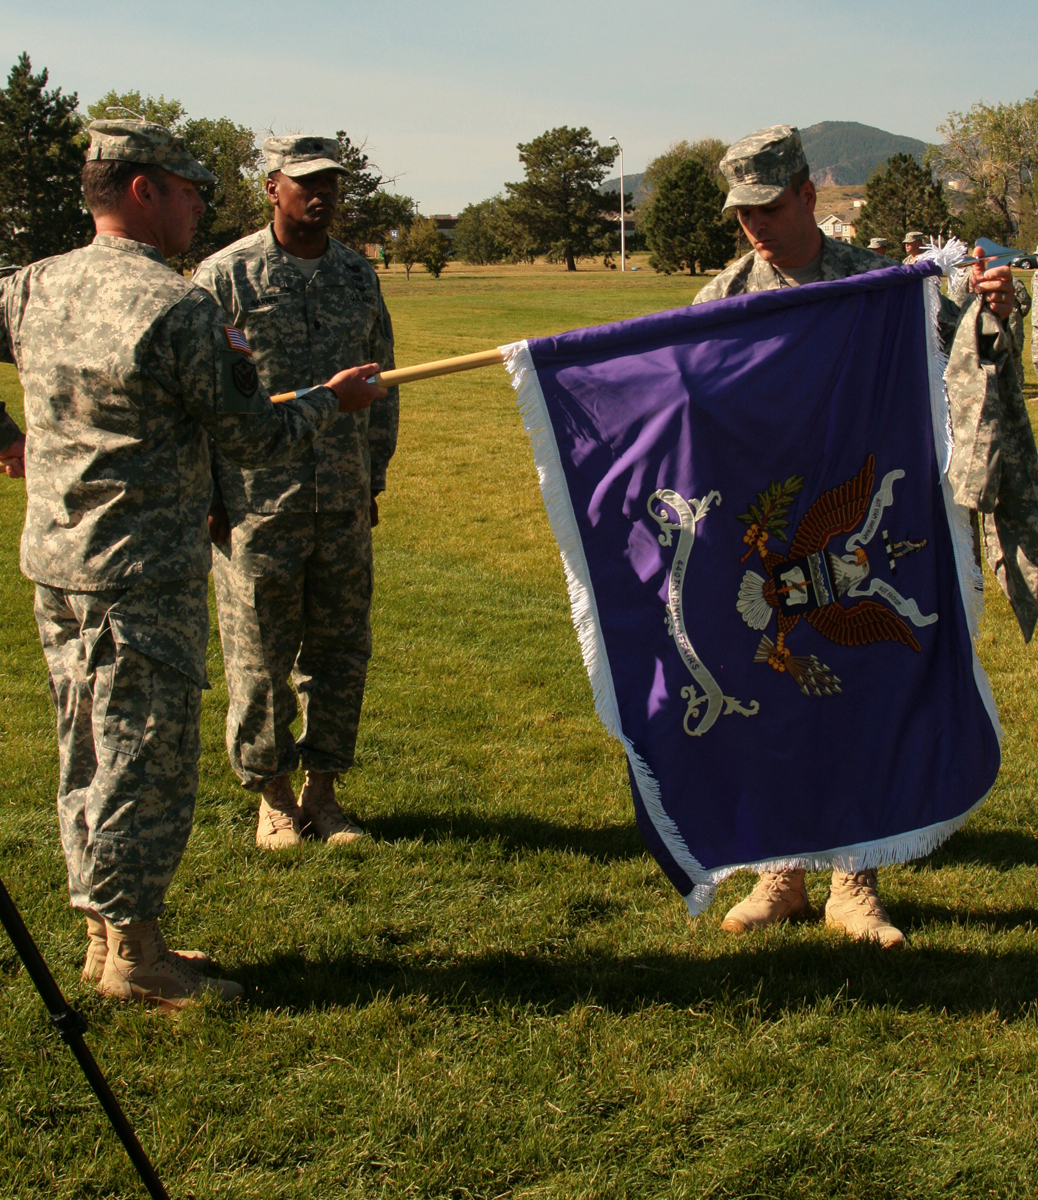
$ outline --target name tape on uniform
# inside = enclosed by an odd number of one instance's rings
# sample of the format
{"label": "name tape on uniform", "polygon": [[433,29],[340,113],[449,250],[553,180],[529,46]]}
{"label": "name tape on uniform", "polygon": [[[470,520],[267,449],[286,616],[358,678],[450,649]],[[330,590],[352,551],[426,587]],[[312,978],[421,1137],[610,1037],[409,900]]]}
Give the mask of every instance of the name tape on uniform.
{"label": "name tape on uniform", "polygon": [[240,330],[233,326],[224,325],[224,330],[228,341],[232,349],[244,352],[251,355],[252,351],[245,336]]}

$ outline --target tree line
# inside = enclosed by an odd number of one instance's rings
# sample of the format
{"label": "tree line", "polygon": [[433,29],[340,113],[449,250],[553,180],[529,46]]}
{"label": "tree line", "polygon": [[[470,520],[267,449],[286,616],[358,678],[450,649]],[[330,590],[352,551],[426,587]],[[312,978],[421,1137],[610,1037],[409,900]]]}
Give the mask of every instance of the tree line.
{"label": "tree line", "polygon": [[[0,262],[21,265],[86,244],[93,237],[93,224],[82,203],[80,176],[89,139],[85,126],[94,119],[142,117],[170,129],[217,178],[198,188],[207,205],[189,252],[173,265],[191,269],[213,252],[262,227],[270,218],[261,153],[253,130],[226,118],[191,118],[180,100],[112,90],[79,113],[79,95],[48,88],[48,70],[34,73],[28,54],[22,54],[9,73],[6,87],[0,90]],[[426,262],[436,275],[446,262],[446,242],[431,220],[419,218],[413,198],[386,190],[388,183],[345,131],[337,131],[341,161],[347,172],[340,180],[340,202],[332,235],[362,253],[367,245],[385,245],[384,263],[402,258],[408,270],[417,262]]]}
{"label": "tree line", "polygon": [[[560,126],[516,147],[525,178],[505,184],[503,193],[464,208],[450,241],[432,218],[420,216],[413,198],[394,192],[366,152],[343,131],[337,133],[344,174],[333,236],[361,253],[373,245],[383,266],[399,261],[408,274],[419,263],[437,277],[453,256],[470,263],[531,262],[540,256],[574,270],[580,260],[600,256],[611,266],[620,248],[620,215],[632,231],[631,246],[649,248],[651,267],[663,273],[721,268],[746,246],[737,223],[721,214],[728,185],[718,167],[728,145],[716,138],[677,142],[649,163],[644,176],[645,199],[635,208],[632,195],[602,190],[619,151],[598,142],[587,127]],[[190,269],[209,254],[261,227],[271,218],[254,131],[229,119],[191,118],[179,100],[111,90],[80,114],[78,95],[48,88],[48,71],[34,74],[28,54],[21,54],[0,94],[0,262],[21,265],[87,243],[93,230],[79,191],[89,119],[137,115],[170,128],[217,178],[200,189],[208,205],[189,253],[174,265]],[[879,235],[897,244],[912,227],[936,237],[956,233],[969,243],[983,234],[1005,244],[1032,245],[1038,240],[1035,176],[1038,169],[1038,92],[1018,104],[976,104],[965,114],[953,112],[939,130],[944,141],[929,147],[921,165],[908,155],[893,155],[870,176],[855,238],[860,245]],[[949,186],[959,202],[949,204]]]}

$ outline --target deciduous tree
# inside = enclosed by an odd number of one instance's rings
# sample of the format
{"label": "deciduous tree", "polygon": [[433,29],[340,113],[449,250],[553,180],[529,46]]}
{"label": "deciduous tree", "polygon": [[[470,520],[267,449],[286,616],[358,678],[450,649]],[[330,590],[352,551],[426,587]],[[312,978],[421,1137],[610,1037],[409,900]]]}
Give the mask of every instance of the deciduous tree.
{"label": "deciduous tree", "polygon": [[60,88],[47,91],[48,70],[34,76],[29,56],[23,53],[10,71],[6,88],[0,90],[0,260],[21,265],[89,243],[93,233],[92,222],[82,203],[80,178],[85,156],[81,119],[77,113],[77,94],[63,95]]}
{"label": "deciduous tree", "polygon": [[729,145],[716,138],[706,138],[690,142],[685,139],[671,144],[665,152],[652,160],[646,168],[642,185],[653,191],[662,180],[673,172],[677,166],[690,158],[695,158],[700,162],[722,190],[727,193],[727,183],[720,171],[720,162],[727,151]]}
{"label": "deciduous tree", "polygon": [[254,131],[227,118],[189,118],[183,105],[175,98],[144,96],[138,90],[122,93],[111,90],[87,110],[91,119],[132,119],[134,114],[164,126],[183,139],[191,153],[218,178],[215,183],[199,185],[199,192],[207,206],[188,252],[174,260],[172,265],[179,269],[196,266],[202,259],[261,227],[267,218],[260,150],[256,147]]}
{"label": "deciduous tree", "polygon": [[698,157],[687,156],[678,161],[668,174],[658,176],[653,195],[641,223],[651,253],[650,264],[656,271],[668,274],[687,268],[692,276],[698,269],[722,268],[735,251],[734,225],[722,216],[724,195],[711,173]]}
{"label": "deciduous tree", "polygon": [[944,140],[941,144],[928,147],[926,160],[942,177],[962,183],[973,197],[977,197],[998,215],[997,242],[1010,243],[1019,230],[1020,224],[1035,209],[1038,168],[1038,95],[1020,102],[992,105],[978,102],[965,114],[953,111],[939,128]]}
{"label": "deciduous tree", "polygon": [[617,236],[603,215],[614,201],[599,194],[598,189],[618,153],[614,146],[600,146],[586,127],[574,128],[563,126],[548,131],[528,143],[518,143],[519,156],[527,176],[522,182],[507,183],[509,219],[521,233],[526,245],[534,246],[552,261],[565,261],[568,270],[575,271],[577,259],[611,251]]}
{"label": "deciduous tree", "polygon": [[900,246],[907,231],[918,230],[934,238],[947,235],[951,228],[951,216],[941,181],[935,180],[931,168],[919,165],[911,155],[899,153],[892,156],[870,176],[865,188],[865,204],[855,225],[855,243],[867,246],[870,239],[877,237],[886,238],[892,248]]}
{"label": "deciduous tree", "polygon": [[409,281],[410,270],[418,263],[422,263],[434,278],[438,278],[449,259],[450,242],[439,229],[434,219],[430,217],[415,216],[408,227],[401,234],[396,243],[396,254],[405,267],[406,275]]}
{"label": "deciduous tree", "polygon": [[381,256],[387,270],[394,258],[399,258],[398,248],[415,217],[416,204],[411,197],[379,190],[371,197],[374,213],[370,230],[371,242],[381,246]]}
{"label": "deciduous tree", "polygon": [[500,195],[465,207],[460,214],[454,233],[454,249],[456,256],[466,262],[477,265],[488,265],[500,262],[509,257],[510,249],[506,230],[502,227],[502,201]]}

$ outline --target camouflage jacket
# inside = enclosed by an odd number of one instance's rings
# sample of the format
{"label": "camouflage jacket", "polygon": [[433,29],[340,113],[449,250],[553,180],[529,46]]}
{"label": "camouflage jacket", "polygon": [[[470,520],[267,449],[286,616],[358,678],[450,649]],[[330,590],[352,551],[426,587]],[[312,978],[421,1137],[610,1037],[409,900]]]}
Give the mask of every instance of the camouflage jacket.
{"label": "camouflage jacket", "polygon": [[[790,286],[772,265],[752,251],[723,271],[700,290],[692,302],[696,304],[738,294],[759,292]],[[823,234],[821,281],[830,281],[896,265],[893,261],[872,251],[833,239]]]}
{"label": "camouflage jacket", "polygon": [[1001,322],[973,296],[963,312],[945,376],[952,414],[954,445],[949,474],[956,502],[979,512],[988,563],[1007,594],[1026,642],[1031,638],[1038,616],[1038,452],[1018,376],[1012,361],[1012,345]]}
{"label": "camouflage jacket", "polygon": [[287,405],[272,405],[247,351],[236,346],[240,336],[211,297],[171,270],[154,247],[121,238],[99,235],[90,246],[28,266],[0,282],[0,358],[16,363],[25,394],[27,511],[21,550],[21,570],[36,582],[68,590],[95,591],[114,586],[205,578],[210,564],[210,543],[205,521],[212,493],[207,432],[227,459],[245,466],[288,459],[332,421],[339,410],[334,394],[323,388]]}
{"label": "camouflage jacket", "polygon": [[6,450],[16,442],[22,436],[22,432],[17,424],[6,412],[6,405],[0,401],[0,451]]}
{"label": "camouflage jacket", "polygon": [[[700,290],[691,303],[697,304],[733,295],[771,290],[791,286],[768,262],[751,251],[723,271]],[[823,245],[820,282],[846,278],[869,271],[897,266],[897,262],[867,249],[837,240],[822,234]],[[948,350],[952,344],[959,315],[959,306],[942,295],[939,322],[944,349]]]}
{"label": "camouflage jacket", "polygon": [[[1022,355],[1025,338],[1024,319],[1031,308],[1032,301],[1025,285],[1018,277],[1014,276],[1014,309],[1004,323],[1012,339],[1012,353],[1019,359]],[[948,294],[959,306],[965,306],[971,295],[969,284],[971,271],[967,268],[955,271],[949,284]]]}
{"label": "camouflage jacket", "polygon": [[[375,272],[364,259],[333,239],[309,283],[286,257],[269,226],[203,261],[193,281],[213,295],[248,337],[262,381],[272,394],[319,384],[344,368],[377,361],[384,370],[394,367],[392,327]],[[213,465],[216,481],[233,522],[247,513],[340,511],[369,506],[370,496],[385,489],[387,465],[396,447],[398,416],[398,388],[390,388],[388,395],[363,412],[340,415],[323,437],[289,465],[242,471],[218,451]]]}

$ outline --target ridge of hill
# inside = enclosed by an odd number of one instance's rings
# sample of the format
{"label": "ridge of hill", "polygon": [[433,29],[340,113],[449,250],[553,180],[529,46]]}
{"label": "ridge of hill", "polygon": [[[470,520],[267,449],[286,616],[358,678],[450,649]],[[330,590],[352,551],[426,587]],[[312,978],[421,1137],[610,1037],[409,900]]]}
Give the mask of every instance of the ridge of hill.
{"label": "ridge of hill", "polygon": [[[862,187],[875,168],[896,153],[907,153],[919,161],[927,145],[919,139],[892,133],[854,121],[824,121],[800,130],[805,153],[811,168],[811,177],[817,187]],[[636,207],[649,198],[652,189],[644,183],[644,172],[625,174],[624,187],[626,192],[633,193]],[[619,192],[619,176],[604,181],[599,190],[602,194]]]}
{"label": "ridge of hill", "polygon": [[[651,189],[643,185],[644,172],[624,174],[624,189],[627,194],[633,194],[633,202],[636,207],[651,195]],[[620,186],[620,177],[616,176],[603,182],[598,190],[600,194],[618,193]]]}
{"label": "ridge of hill", "polygon": [[801,130],[801,137],[815,186],[835,186],[864,185],[874,168],[896,153],[905,153],[919,160],[927,144],[918,139],[892,133],[853,121],[825,121]]}

